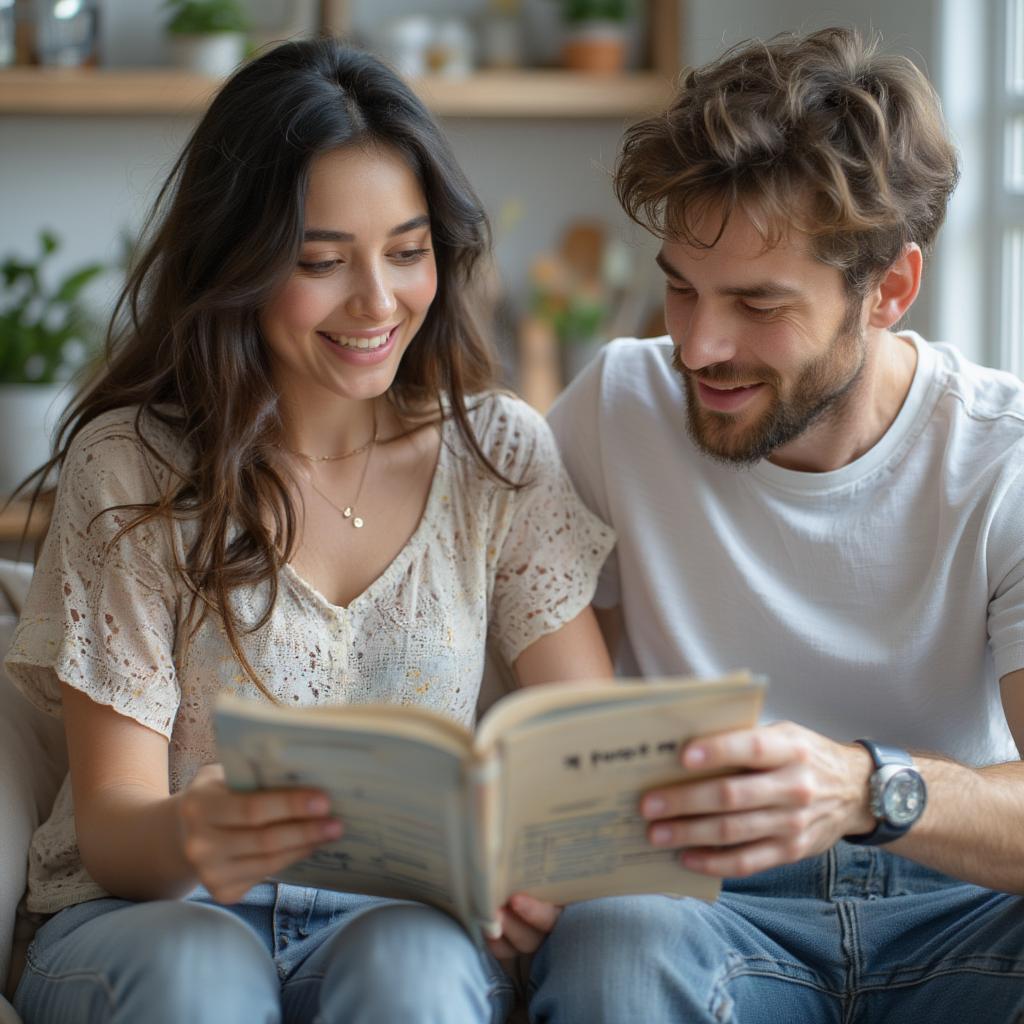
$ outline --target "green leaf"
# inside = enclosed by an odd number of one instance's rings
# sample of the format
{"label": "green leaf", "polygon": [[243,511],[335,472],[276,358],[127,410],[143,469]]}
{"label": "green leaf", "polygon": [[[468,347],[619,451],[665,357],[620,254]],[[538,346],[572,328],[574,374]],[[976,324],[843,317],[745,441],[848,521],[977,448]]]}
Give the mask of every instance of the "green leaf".
{"label": "green leaf", "polygon": [[78,300],[84,288],[107,268],[100,263],[90,263],[72,270],[53,288],[48,288],[40,269],[61,245],[54,231],[44,230],[39,233],[40,253],[34,263],[15,256],[6,256],[0,266],[0,383],[53,382],[65,364],[64,347],[71,338],[80,338],[89,350],[95,349],[100,334]]}
{"label": "green leaf", "polygon": [[173,13],[166,29],[172,34],[206,34],[220,32],[243,32],[248,30],[247,18],[234,0],[170,0],[164,5]]}
{"label": "green leaf", "polygon": [[563,15],[565,20],[570,23],[599,20],[616,21],[620,22],[628,19],[630,12],[630,0],[562,0]]}
{"label": "green leaf", "polygon": [[92,263],[72,273],[61,282],[52,301],[57,304],[72,303],[76,300],[84,287],[105,270],[104,265],[97,263]]}
{"label": "green leaf", "polygon": [[39,287],[39,281],[36,266],[22,262],[10,257],[1,267],[5,284],[9,289],[19,282],[27,282],[30,290],[34,293],[38,293]]}

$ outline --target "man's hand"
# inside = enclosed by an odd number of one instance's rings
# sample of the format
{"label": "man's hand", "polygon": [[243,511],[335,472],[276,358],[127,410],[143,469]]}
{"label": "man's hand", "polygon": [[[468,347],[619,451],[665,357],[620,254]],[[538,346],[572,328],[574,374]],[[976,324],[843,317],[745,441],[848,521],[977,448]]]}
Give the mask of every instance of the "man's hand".
{"label": "man's hand", "polygon": [[537,950],[555,925],[562,910],[560,906],[535,899],[525,894],[516,893],[500,911],[501,936],[486,940],[490,951],[499,960],[511,959],[518,954],[532,954]]}
{"label": "man's hand", "polygon": [[843,835],[869,832],[875,825],[867,804],[867,781],[874,767],[866,750],[858,744],[843,745],[794,723],[785,722],[746,730],[739,730],[696,739],[685,745],[680,756],[683,767],[691,771],[725,773],[715,778],[704,778],[652,790],[643,797],[641,811],[650,823],[647,836],[655,846],[682,848],[681,861],[689,870],[720,877],[743,877],[829,850]]}
{"label": "man's hand", "polygon": [[200,881],[218,902],[227,904],[239,901],[248,890],[267,876],[310,854],[318,847],[339,837],[342,832],[341,822],[330,817],[327,797],[322,792],[308,789],[285,789],[246,793],[233,792],[225,783],[221,765],[207,765],[199,769],[191,784],[177,796],[182,854]]}

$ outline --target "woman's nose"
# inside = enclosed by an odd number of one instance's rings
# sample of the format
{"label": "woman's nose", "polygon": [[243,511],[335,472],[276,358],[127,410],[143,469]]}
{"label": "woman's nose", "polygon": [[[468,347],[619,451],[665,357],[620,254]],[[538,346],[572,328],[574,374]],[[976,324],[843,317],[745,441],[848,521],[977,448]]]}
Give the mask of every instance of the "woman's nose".
{"label": "woman's nose", "polygon": [[370,320],[381,325],[396,311],[397,303],[393,289],[383,268],[369,265],[356,275],[352,290],[346,302],[346,307],[349,313],[361,319]]}

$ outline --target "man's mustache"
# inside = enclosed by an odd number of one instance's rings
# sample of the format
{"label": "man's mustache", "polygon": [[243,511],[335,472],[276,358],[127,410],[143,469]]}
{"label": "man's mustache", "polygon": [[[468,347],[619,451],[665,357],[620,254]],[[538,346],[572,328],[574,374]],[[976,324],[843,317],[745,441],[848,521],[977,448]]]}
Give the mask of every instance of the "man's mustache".
{"label": "man's mustache", "polygon": [[674,348],[672,356],[672,366],[683,378],[713,384],[729,386],[751,385],[761,383],[776,386],[778,376],[762,367],[747,369],[728,363],[710,364],[698,371],[691,370],[682,363],[679,348]]}

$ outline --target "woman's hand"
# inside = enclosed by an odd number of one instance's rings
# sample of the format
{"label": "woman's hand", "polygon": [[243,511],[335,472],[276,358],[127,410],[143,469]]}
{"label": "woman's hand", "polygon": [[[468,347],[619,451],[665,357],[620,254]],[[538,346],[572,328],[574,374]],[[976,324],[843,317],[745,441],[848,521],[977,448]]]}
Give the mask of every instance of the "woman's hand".
{"label": "woman's hand", "polygon": [[525,894],[519,893],[513,895],[505,906],[501,908],[499,918],[502,930],[500,937],[488,939],[488,946],[493,955],[500,960],[510,959],[519,954],[532,954],[538,949],[546,937],[553,929],[562,910],[560,906],[535,899]]}
{"label": "woman's hand", "polygon": [[267,876],[310,854],[318,847],[339,837],[343,830],[341,822],[330,817],[327,797],[321,791],[310,789],[283,789],[241,793],[230,790],[224,780],[223,768],[217,764],[203,766],[188,787],[176,796],[182,854],[202,884],[218,902],[227,904],[239,901],[248,890]]}

